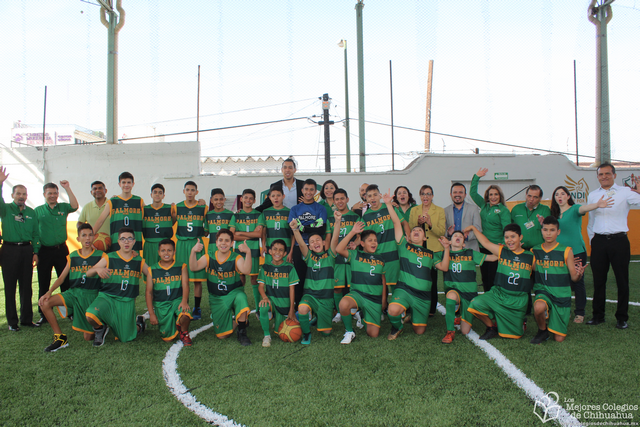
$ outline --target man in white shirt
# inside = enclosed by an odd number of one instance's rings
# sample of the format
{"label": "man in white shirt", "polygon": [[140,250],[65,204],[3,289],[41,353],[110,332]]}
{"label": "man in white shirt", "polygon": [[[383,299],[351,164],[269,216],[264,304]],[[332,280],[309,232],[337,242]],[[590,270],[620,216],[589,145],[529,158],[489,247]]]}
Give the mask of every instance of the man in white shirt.
{"label": "man in white shirt", "polygon": [[[284,196],[283,205],[290,209],[297,204],[302,202],[303,196],[302,189],[305,181],[295,178],[295,174],[297,169],[295,161],[291,158],[287,158],[282,164],[281,170],[283,174],[283,179],[275,182],[271,184],[270,188],[274,186],[282,187]],[[257,211],[262,212],[273,205],[268,195],[261,205],[255,208]]]}
{"label": "man in white shirt", "polygon": [[640,205],[640,194],[638,190],[639,178],[634,179],[634,189],[614,184],[616,178],[615,167],[608,163],[602,163],[597,170],[597,176],[601,187],[590,193],[588,197],[588,204],[597,202],[603,195],[614,199],[614,205],[609,209],[597,209],[589,213],[589,220],[587,229],[591,244],[591,267],[594,281],[593,318],[586,323],[590,325],[597,325],[605,322],[605,307],[607,274],[610,264],[615,276],[618,289],[618,302],[616,314],[617,323],[616,327],[620,329],[628,328],[629,277],[630,245],[627,235],[628,230],[627,219],[630,205]]}

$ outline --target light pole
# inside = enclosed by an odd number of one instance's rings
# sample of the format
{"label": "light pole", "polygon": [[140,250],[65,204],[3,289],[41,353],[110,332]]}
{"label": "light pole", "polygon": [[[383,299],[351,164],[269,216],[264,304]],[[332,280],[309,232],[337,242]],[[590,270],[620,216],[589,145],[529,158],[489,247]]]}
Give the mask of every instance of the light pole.
{"label": "light pole", "polygon": [[359,158],[360,172],[366,172],[365,144],[365,117],[364,94],[364,78],[363,55],[363,29],[362,20],[363,0],[359,0],[356,5],[357,31],[357,50],[358,86],[358,105],[359,137]]}
{"label": "light pole", "polygon": [[349,107],[348,75],[347,58],[347,41],[343,39],[337,45],[344,50],[344,66],[345,88],[345,118],[346,140],[346,167],[347,173],[351,173],[350,144],[350,130]]}

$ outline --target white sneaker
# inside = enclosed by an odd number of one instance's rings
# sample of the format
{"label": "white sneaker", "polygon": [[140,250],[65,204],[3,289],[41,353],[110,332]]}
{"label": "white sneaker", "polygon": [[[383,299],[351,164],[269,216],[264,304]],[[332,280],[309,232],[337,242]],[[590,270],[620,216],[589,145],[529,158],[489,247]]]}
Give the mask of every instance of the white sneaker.
{"label": "white sneaker", "polygon": [[364,325],[361,318],[360,312],[356,312],[354,316],[354,317],[356,320],[356,326],[360,329],[361,329],[365,326]]}
{"label": "white sneaker", "polygon": [[342,315],[338,312],[334,317],[332,320],[333,323],[338,323],[342,321],[341,316]]}
{"label": "white sneaker", "polygon": [[354,340],[356,335],[355,332],[347,332],[349,331],[345,332],[344,337],[341,342],[341,344],[349,344]]}
{"label": "white sneaker", "polygon": [[270,347],[271,345],[271,336],[264,336],[262,343],[262,347]]}
{"label": "white sneaker", "polygon": [[381,314],[381,321],[384,321],[385,317],[384,314]]}

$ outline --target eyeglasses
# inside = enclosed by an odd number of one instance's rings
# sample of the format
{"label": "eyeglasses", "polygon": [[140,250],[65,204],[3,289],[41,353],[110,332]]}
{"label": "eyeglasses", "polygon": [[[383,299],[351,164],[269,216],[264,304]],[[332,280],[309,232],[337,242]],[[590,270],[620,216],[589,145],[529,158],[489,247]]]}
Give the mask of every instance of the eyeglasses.
{"label": "eyeglasses", "polygon": [[122,237],[118,239],[119,241],[126,242],[131,242],[135,241],[135,238],[131,237]]}
{"label": "eyeglasses", "polygon": [[421,196],[427,196],[431,197],[434,195],[431,193],[421,193]]}

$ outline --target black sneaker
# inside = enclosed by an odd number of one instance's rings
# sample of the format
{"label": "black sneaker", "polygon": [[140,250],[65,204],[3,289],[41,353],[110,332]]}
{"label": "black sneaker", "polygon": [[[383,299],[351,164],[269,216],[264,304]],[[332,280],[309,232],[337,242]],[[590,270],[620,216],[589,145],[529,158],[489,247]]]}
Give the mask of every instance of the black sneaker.
{"label": "black sneaker", "polygon": [[26,327],[38,327],[41,325],[33,322],[29,322],[31,323],[22,323],[19,325]]}
{"label": "black sneaker", "polygon": [[15,326],[9,325],[9,331],[16,332],[20,331],[20,329],[17,325]]}
{"label": "black sneaker", "polygon": [[497,327],[493,326],[488,328],[487,328],[485,332],[482,336],[479,337],[480,340],[488,340],[494,338],[499,335],[498,332]]}
{"label": "black sneaker", "polygon": [[238,329],[237,334],[237,338],[241,345],[244,346],[248,346],[252,344],[250,340],[247,335],[246,329],[244,328],[242,329]]}
{"label": "black sneaker", "polygon": [[540,344],[545,341],[549,339],[549,333],[547,329],[543,330],[538,329],[538,332],[533,339],[531,339],[530,343],[533,344]]}
{"label": "black sneaker", "polygon": [[64,348],[68,347],[67,335],[63,334],[54,334],[54,342],[44,349],[47,352],[54,352],[62,348]]}
{"label": "black sneaker", "polygon": [[95,336],[93,344],[94,347],[99,347],[103,345],[104,343],[105,338],[109,331],[109,327],[105,325],[100,329],[94,329]]}
{"label": "black sneaker", "polygon": [[136,324],[138,328],[138,334],[140,334],[144,332],[146,328],[146,324],[143,316],[142,315],[138,315],[136,319]]}
{"label": "black sneaker", "polygon": [[38,327],[39,327],[44,324],[48,323],[47,319],[43,316],[36,322],[35,321],[35,326]]}
{"label": "black sneaker", "polygon": [[392,326],[391,330],[387,338],[389,340],[394,340],[402,333],[403,329],[398,329],[393,326]]}

